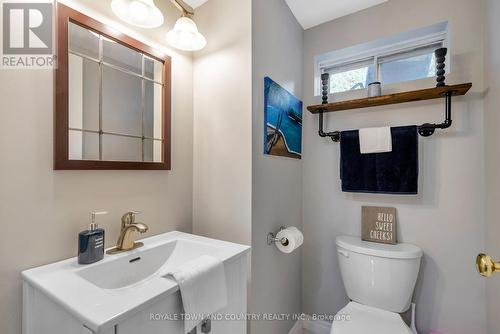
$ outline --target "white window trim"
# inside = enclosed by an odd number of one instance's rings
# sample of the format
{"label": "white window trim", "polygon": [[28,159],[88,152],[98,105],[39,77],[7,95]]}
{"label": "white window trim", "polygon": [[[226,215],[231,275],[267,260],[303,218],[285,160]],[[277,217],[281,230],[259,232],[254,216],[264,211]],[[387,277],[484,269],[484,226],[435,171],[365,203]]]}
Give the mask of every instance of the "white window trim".
{"label": "white window trim", "polygon": [[[378,58],[392,55],[393,54],[410,51],[414,49],[423,47],[442,42],[444,47],[449,47],[449,36],[447,23],[442,23],[434,26],[442,26],[446,27],[437,32],[430,33],[396,42],[378,47],[374,47],[355,52],[350,52],[348,56],[339,57],[338,53],[347,49],[328,52],[315,57],[314,96],[321,96],[321,75],[325,68],[337,67],[342,65],[365,61],[373,58],[375,66],[375,77],[378,78]],[[446,62],[447,74],[451,73],[451,63],[448,56]]]}
{"label": "white window trim", "polygon": [[342,67],[347,70],[352,69],[356,69],[360,67],[360,65],[365,65],[367,66],[372,64],[377,61],[377,57],[375,56],[368,56],[370,57],[362,58],[357,58],[349,59],[345,61],[341,61],[331,64],[324,65],[320,67],[323,73],[324,69],[328,69],[338,67],[338,68]]}

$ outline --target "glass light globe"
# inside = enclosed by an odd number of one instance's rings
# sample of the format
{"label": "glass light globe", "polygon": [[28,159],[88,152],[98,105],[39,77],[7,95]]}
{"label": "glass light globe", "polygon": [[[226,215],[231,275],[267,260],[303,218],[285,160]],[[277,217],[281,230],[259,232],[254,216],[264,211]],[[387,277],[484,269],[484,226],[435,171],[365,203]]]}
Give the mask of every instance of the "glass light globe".
{"label": "glass light globe", "polygon": [[173,47],[181,50],[188,51],[195,51],[203,49],[206,46],[207,42],[204,36],[199,32],[195,22],[191,19],[185,16],[178,19],[173,29],[167,33],[166,38],[168,43]]}
{"label": "glass light globe", "polygon": [[111,6],[114,13],[122,20],[132,25],[144,28],[153,28],[161,26],[164,22],[164,18],[160,10],[154,4],[153,0],[112,0]]}

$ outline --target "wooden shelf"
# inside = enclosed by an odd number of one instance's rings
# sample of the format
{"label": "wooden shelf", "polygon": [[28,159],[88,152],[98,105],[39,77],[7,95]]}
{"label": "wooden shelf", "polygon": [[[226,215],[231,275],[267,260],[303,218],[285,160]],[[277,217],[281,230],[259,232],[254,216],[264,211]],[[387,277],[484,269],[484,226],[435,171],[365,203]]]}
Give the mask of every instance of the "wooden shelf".
{"label": "wooden shelf", "polygon": [[392,94],[375,97],[370,97],[359,99],[342,101],[321,105],[308,106],[307,108],[311,113],[316,114],[323,112],[334,112],[355,109],[379,106],[427,100],[441,98],[448,92],[452,92],[454,96],[464,95],[469,91],[472,86],[471,82],[463,84],[432,88]]}

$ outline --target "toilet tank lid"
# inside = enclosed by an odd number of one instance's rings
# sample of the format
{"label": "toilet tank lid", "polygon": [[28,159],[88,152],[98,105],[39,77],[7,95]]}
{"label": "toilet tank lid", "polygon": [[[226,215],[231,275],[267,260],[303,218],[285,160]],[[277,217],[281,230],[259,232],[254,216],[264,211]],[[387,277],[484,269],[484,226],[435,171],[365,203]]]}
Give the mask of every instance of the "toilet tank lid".
{"label": "toilet tank lid", "polygon": [[404,243],[400,243],[395,245],[385,244],[363,241],[360,237],[344,236],[338,236],[336,239],[336,245],[347,250],[357,253],[381,257],[399,259],[410,259],[419,258],[423,255],[423,251],[419,247],[412,244]]}

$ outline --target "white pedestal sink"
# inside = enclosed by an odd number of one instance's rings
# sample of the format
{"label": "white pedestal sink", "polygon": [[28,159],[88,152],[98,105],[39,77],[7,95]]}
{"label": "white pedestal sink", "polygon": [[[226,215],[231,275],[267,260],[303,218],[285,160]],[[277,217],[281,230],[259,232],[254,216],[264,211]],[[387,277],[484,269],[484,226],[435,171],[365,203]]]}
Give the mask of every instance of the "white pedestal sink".
{"label": "white pedestal sink", "polygon": [[126,334],[179,334],[184,333],[182,315],[182,304],[177,283],[168,277],[167,273],[178,266],[202,255],[210,255],[220,259],[224,263],[228,288],[228,306],[221,313],[220,320],[212,321],[212,333],[223,334],[246,334],[246,321],[240,316],[246,314],[246,255],[251,247],[178,232],[171,232],[142,240],[144,247],[116,255],[106,255],[102,261],[89,265],[78,265],[75,258],[28,270],[23,272],[23,334],[69,334],[73,333]]}

